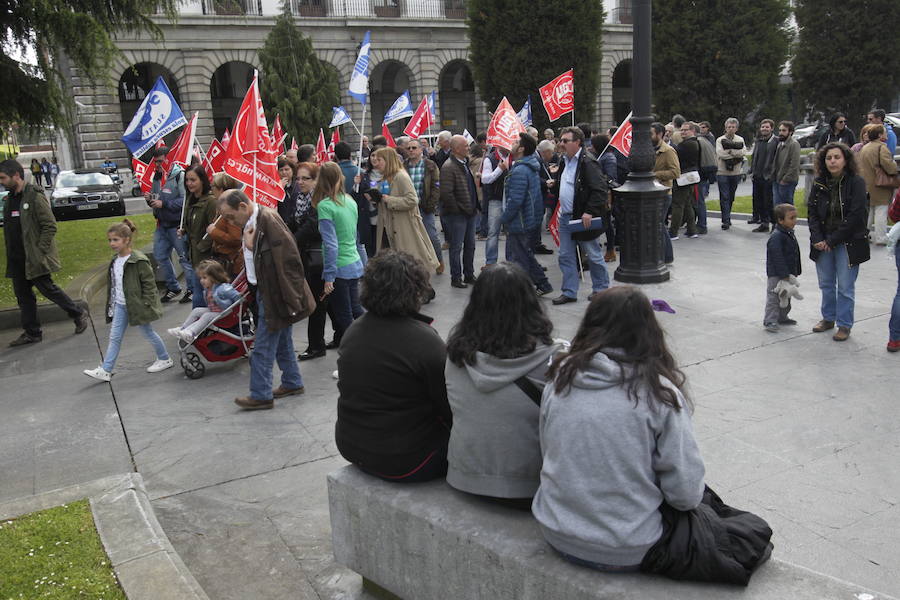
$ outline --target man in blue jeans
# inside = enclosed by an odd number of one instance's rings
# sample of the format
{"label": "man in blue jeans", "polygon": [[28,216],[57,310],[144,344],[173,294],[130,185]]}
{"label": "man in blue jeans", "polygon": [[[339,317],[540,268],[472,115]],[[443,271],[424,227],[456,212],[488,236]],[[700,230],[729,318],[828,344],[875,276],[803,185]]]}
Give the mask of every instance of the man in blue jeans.
{"label": "man in blue jeans", "polygon": [[175,274],[171,259],[171,253],[174,248],[184,273],[185,291],[179,302],[184,304],[192,301],[191,283],[194,279],[193,270],[183,238],[177,233],[181,223],[182,211],[185,198],[183,183],[184,173],[180,165],[173,163],[167,175],[162,168],[169,150],[163,146],[154,151],[154,170],[151,193],[145,195],[145,200],[152,209],[157,221],[157,228],[154,233],[153,255],[163,272],[167,289],[161,298],[161,302],[170,302],[181,293],[181,288]]}
{"label": "man in blue jeans", "polygon": [[[565,127],[559,136],[566,150],[560,165],[559,188],[559,264],[563,278],[561,295],[553,300],[554,305],[576,302],[580,279],[580,271],[576,255],[576,247],[580,248],[583,259],[588,261],[593,293],[609,288],[609,279],[605,264],[604,255],[597,238],[605,232],[601,229],[590,229],[592,217],[606,217],[608,186],[606,177],[597,161],[588,157],[583,148],[584,134],[579,127]],[[572,232],[569,221],[578,218],[585,231]]]}
{"label": "man in blue jeans", "polygon": [[799,182],[800,166],[800,145],[793,136],[795,127],[792,121],[783,121],[779,123],[778,136],[778,143],[776,148],[772,165],[773,171],[771,178],[773,193],[773,206],[783,203],[794,205],[794,192]]}
{"label": "man in blue jeans", "polygon": [[[448,239],[452,287],[463,288],[475,282],[474,268],[475,232],[478,211],[476,185],[468,165],[468,143],[464,136],[456,135],[450,139],[450,155],[440,168],[440,194],[441,216],[446,228],[444,232]],[[459,259],[462,251],[462,263]]]}
{"label": "man in blue jeans", "polygon": [[415,138],[408,141],[406,149],[407,157],[404,164],[419,198],[419,208],[426,231],[433,246],[439,265],[436,269],[436,274],[443,274],[445,266],[443,260],[442,245],[435,225],[435,212],[438,206],[440,195],[440,174],[437,165],[430,159],[424,157],[421,142]]}
{"label": "man in blue jeans", "polygon": [[500,217],[503,212],[503,201],[504,187],[509,168],[509,151],[502,148],[495,148],[486,154],[482,162],[481,179],[483,201],[482,205],[487,214],[487,237],[485,249],[485,258],[486,266],[494,264],[498,261],[500,226]]}
{"label": "man in blue jeans", "polygon": [[722,222],[720,227],[724,230],[728,230],[731,225],[731,212],[736,190],[741,178],[745,146],[743,138],[736,134],[739,124],[736,118],[731,117],[725,120],[725,133],[716,140],[716,153],[718,161],[718,172],[717,176]]}
{"label": "man in blue jeans", "polygon": [[[236,404],[246,410],[272,409],[275,399],[305,393],[292,341],[292,324],[309,316],[315,308],[316,302],[305,279],[302,263],[293,235],[275,210],[260,206],[251,200],[241,190],[228,190],[219,197],[219,207],[222,218],[243,229],[243,250],[247,280],[255,291],[258,310],[256,333],[251,361],[250,392],[248,396],[234,399]],[[282,372],[280,386],[272,390],[273,364],[276,360]]]}

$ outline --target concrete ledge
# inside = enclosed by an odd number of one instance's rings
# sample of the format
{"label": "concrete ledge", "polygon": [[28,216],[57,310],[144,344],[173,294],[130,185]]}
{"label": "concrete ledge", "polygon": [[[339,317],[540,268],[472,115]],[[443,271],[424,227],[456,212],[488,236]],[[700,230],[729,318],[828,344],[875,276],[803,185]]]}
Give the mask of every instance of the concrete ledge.
{"label": "concrete ledge", "polygon": [[762,566],[746,588],[680,582],[641,574],[603,574],[568,564],[545,543],[531,514],[506,508],[454,491],[445,481],[405,485],[388,483],[366,475],[351,465],[327,476],[334,559],[390,593],[407,600],[428,600],[489,597],[493,600],[542,600],[546,598],[639,600],[717,600],[721,599],[766,600],[789,597],[793,600],[892,600],[889,596],[775,559]]}
{"label": "concrete ledge", "polygon": [[175,551],[157,520],[139,474],[129,473],[102,479],[0,504],[0,519],[8,519],[85,498],[89,499],[96,527],[120,584],[129,600],[156,600],[160,598],[175,600],[209,600]]}

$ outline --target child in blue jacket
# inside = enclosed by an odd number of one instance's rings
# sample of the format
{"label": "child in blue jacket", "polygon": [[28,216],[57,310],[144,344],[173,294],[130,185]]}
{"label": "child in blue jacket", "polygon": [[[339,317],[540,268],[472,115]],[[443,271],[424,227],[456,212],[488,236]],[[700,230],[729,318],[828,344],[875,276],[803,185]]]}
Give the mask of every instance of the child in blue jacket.
{"label": "child in blue jacket", "polygon": [[796,321],[787,317],[791,308],[789,296],[786,306],[781,306],[779,294],[776,288],[781,280],[789,280],[791,276],[800,276],[801,268],[799,246],[794,233],[797,217],[797,210],[792,204],[778,204],[774,210],[774,217],[777,223],[767,243],[766,269],[767,273],[767,298],[764,317],[764,328],[770,332],[778,332],[780,325],[795,325]]}
{"label": "child in blue jacket", "polygon": [[240,295],[229,282],[229,278],[223,266],[215,260],[204,260],[197,266],[196,271],[201,284],[205,291],[207,306],[194,308],[180,328],[167,329],[168,333],[188,343],[192,342],[196,337],[200,335],[219,314],[239,299]]}

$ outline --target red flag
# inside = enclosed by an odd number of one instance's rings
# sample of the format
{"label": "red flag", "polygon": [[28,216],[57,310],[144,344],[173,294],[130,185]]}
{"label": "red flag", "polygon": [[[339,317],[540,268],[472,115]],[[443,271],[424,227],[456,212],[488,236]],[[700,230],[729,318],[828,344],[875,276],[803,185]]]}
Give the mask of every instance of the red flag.
{"label": "red flag", "polygon": [[403,133],[411,138],[416,139],[422,135],[426,131],[428,127],[434,124],[432,120],[426,96],[421,102],[403,132]]}
{"label": "red flag", "polygon": [[222,137],[222,139],[221,143],[224,149],[227,149],[229,145],[231,137],[231,133],[227,127]]}
{"label": "red flag", "polygon": [[275,143],[275,148],[280,155],[283,150],[283,145],[286,138],[286,134],[283,130],[279,115],[276,116],[272,131],[272,136]]}
{"label": "red flag", "polygon": [[335,128],[332,134],[331,141],[328,147],[328,160],[334,161],[334,156],[335,146],[341,141],[339,129]]}
{"label": "red flag", "polygon": [[386,138],[388,147],[396,148],[396,143],[387,125],[388,124],[383,123],[382,128],[382,135]]}
{"label": "red flag", "polygon": [[152,185],[152,181],[146,177],[152,172],[147,163],[145,163],[136,158],[132,158],[132,163],[133,179],[140,184],[141,192],[145,194],[151,192]]}
{"label": "red flag", "polygon": [[548,224],[548,228],[550,233],[556,244],[559,248],[560,243],[559,230],[559,213],[560,209],[558,203],[557,206]]}
{"label": "red flag", "polygon": [[615,133],[609,143],[609,145],[619,150],[624,156],[629,157],[632,144],[632,125],[630,121],[632,113],[630,112]]}
{"label": "red flag", "polygon": [[178,164],[185,168],[189,167],[191,163],[191,158],[194,148],[197,121],[199,113],[195,112],[193,116],[181,133],[179,137],[169,150],[162,165],[162,169],[164,173],[168,174],[173,164]]}
{"label": "red flag", "polygon": [[487,143],[492,146],[504,148],[508,150],[512,149],[513,145],[518,142],[520,133],[525,131],[524,127],[518,117],[516,112],[508,101],[505,96],[501,101],[497,109],[494,113],[487,131]]}
{"label": "red flag", "polygon": [[214,173],[222,172],[225,159],[225,148],[220,141],[214,139],[210,145],[206,156]]}
{"label": "red flag", "polygon": [[202,164],[207,175],[209,180],[211,181],[215,173],[208,155],[203,153],[198,142],[195,147],[195,155],[200,159],[200,163]]}
{"label": "red flag", "polygon": [[317,164],[321,164],[328,161],[328,154],[323,131],[320,127],[320,132],[317,144],[315,153],[316,159]]}
{"label": "red flag", "polygon": [[252,199],[273,209],[284,197],[284,191],[277,172],[277,157],[272,146],[258,87],[258,81],[255,76],[241,105],[225,155],[224,171],[248,187]]}
{"label": "red flag", "polygon": [[544,107],[551,121],[555,121],[565,114],[574,111],[574,96],[573,69],[570,69],[539,89],[540,96]]}
{"label": "red flag", "polygon": [[157,149],[161,147],[165,146],[165,142],[163,138],[160,138],[157,142],[155,146]]}
{"label": "red flag", "polygon": [[293,136],[291,145],[290,150],[298,150],[299,147],[295,138]]}

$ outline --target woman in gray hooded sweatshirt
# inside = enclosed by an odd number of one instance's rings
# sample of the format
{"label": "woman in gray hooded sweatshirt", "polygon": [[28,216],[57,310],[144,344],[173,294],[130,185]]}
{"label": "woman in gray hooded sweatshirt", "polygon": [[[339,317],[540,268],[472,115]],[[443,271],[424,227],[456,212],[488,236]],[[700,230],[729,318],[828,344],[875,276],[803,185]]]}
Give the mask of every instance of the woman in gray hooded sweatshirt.
{"label": "woman in gray hooded sweatshirt", "polygon": [[508,505],[528,510],[539,483],[541,457],[538,436],[539,402],[551,356],[564,346],[551,338],[553,325],[545,313],[529,276],[519,267],[511,263],[499,263],[483,271],[477,280],[461,320],[453,329],[448,341],[445,375],[447,394],[454,421],[449,443],[447,482],[457,490],[497,499]]}

